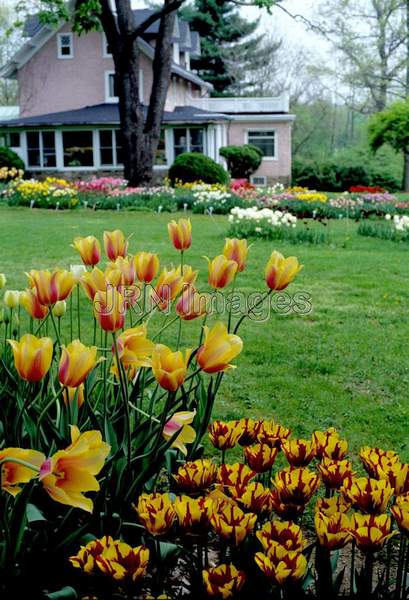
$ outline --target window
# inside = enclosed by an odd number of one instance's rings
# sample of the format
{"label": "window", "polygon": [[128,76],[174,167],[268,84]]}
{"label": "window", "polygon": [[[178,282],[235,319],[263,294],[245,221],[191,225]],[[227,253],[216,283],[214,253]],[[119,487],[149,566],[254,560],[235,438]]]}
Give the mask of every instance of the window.
{"label": "window", "polygon": [[144,74],[143,69],[139,69],[139,83],[138,81],[139,89],[139,99],[142,104],[144,103]]}
{"label": "window", "polygon": [[[100,130],[99,133],[100,159],[100,164],[102,167],[111,166],[119,166],[123,164],[123,143],[122,132],[119,130]],[[155,159],[155,165],[166,165],[167,163],[166,147],[165,142],[165,132],[162,128]]]}
{"label": "window", "polygon": [[266,185],[266,176],[251,176],[250,179],[251,183],[258,186],[258,185],[262,186]]}
{"label": "window", "polygon": [[36,132],[27,132],[27,147],[28,165],[29,167],[52,168],[56,167],[55,133],[51,131],[40,132],[34,131]]}
{"label": "window", "polygon": [[6,140],[5,142],[8,147],[17,147],[17,148],[21,146],[20,137],[20,133],[16,132],[11,132],[7,134],[6,135]]}
{"label": "window", "polygon": [[179,43],[175,42],[173,44],[173,62],[176,62],[174,63],[179,64],[180,62],[180,54]]}
{"label": "window", "polygon": [[199,128],[176,128],[173,130],[174,134],[174,153],[175,157],[184,152],[198,152],[203,153],[204,149],[204,140],[203,129]]}
{"label": "window", "polygon": [[275,131],[269,130],[261,131],[257,131],[253,130],[248,132],[247,137],[247,143],[255,146],[259,148],[263,151],[263,156],[269,158],[275,158]]}
{"label": "window", "polygon": [[112,56],[112,52],[105,33],[103,32],[102,33],[103,54],[103,57],[108,58]]}
{"label": "window", "polygon": [[105,74],[105,94],[107,102],[116,102],[118,98],[117,93],[117,89],[115,72],[107,71]]}
{"label": "window", "polygon": [[61,33],[57,35],[58,53],[58,59],[69,59],[73,58],[73,33]]}
{"label": "window", "polygon": [[165,130],[161,129],[159,142],[158,145],[155,158],[155,165],[167,165],[166,145],[165,138]]}
{"label": "window", "polygon": [[64,163],[64,167],[87,167],[94,166],[93,149],[93,132],[91,131],[77,130],[79,131],[64,131],[62,134],[63,143]]}

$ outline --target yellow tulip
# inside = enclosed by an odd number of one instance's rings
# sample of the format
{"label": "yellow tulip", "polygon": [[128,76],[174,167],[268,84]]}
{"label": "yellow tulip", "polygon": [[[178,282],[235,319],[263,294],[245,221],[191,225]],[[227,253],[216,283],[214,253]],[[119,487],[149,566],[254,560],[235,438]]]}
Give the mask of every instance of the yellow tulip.
{"label": "yellow tulip", "polygon": [[208,459],[199,459],[199,460],[187,462],[178,469],[177,474],[173,476],[176,482],[178,489],[190,493],[202,492],[206,490],[215,483],[217,475],[217,467]]}
{"label": "yellow tulip", "polygon": [[206,325],[204,328],[205,338],[204,344],[198,350],[196,359],[202,370],[207,373],[214,373],[227,370],[234,367],[229,363],[233,359],[242,351],[243,345],[241,338],[233,334],[229,334],[226,326],[222,322],[218,322],[210,330]]}
{"label": "yellow tulip", "polygon": [[212,261],[205,257],[208,262],[208,281],[211,287],[215,289],[221,289],[227,287],[233,280],[238,270],[238,265],[236,261],[227,259],[224,255],[218,255]]}
{"label": "yellow tulip", "polygon": [[246,580],[246,576],[244,572],[238,570],[233,564],[222,564],[216,567],[210,567],[202,571],[203,582],[208,596],[221,598],[224,600],[231,598],[236,597],[242,588]]}
{"label": "yellow tulip", "polygon": [[125,258],[120,256],[113,262],[108,263],[105,272],[106,281],[115,287],[124,286],[132,286],[135,280],[135,271],[133,259]]}
{"label": "yellow tulip", "polygon": [[266,555],[262,553],[256,553],[255,557],[255,561],[258,566],[268,578],[280,586],[290,582],[297,582],[303,577],[307,569],[307,561],[304,555],[294,551],[289,551],[277,544],[270,547]]}
{"label": "yellow tulip", "polygon": [[180,267],[178,268],[169,270],[165,268],[160,275],[152,294],[152,300],[154,304],[158,306],[161,310],[165,310],[168,306],[170,302],[176,298],[182,290],[184,282]]}
{"label": "yellow tulip", "polygon": [[8,308],[12,309],[16,308],[19,304],[20,292],[16,290],[8,290],[4,293],[4,297],[3,299],[4,303]]}
{"label": "yellow tulip", "polygon": [[183,454],[187,455],[187,449],[185,444],[193,443],[196,437],[196,432],[190,425],[193,421],[197,411],[182,411],[174,414],[166,423],[163,430],[163,436],[166,440],[170,440],[177,432],[178,434],[175,440],[173,441],[172,446],[180,450]]}
{"label": "yellow tulip", "polygon": [[40,471],[40,480],[48,494],[57,502],[82,509],[91,513],[93,509],[93,501],[83,495],[86,491],[98,491],[100,487],[96,477],[104,466],[105,460],[110,451],[110,446],[102,440],[101,431],[88,431],[81,434],[77,426],[71,426],[71,436],[72,444],[65,449],[58,451],[44,462]]}
{"label": "yellow tulip", "polygon": [[168,224],[168,231],[170,240],[175,248],[176,250],[184,251],[191,247],[192,239],[192,228],[190,220],[182,218],[177,222],[173,220]]}
{"label": "yellow tulip", "polygon": [[393,489],[387,480],[377,480],[365,477],[345,479],[343,485],[340,490],[341,493],[347,501],[351,503],[353,507],[367,513],[378,514],[385,512],[389,501],[393,494]]}
{"label": "yellow tulip", "polygon": [[257,515],[253,513],[244,513],[238,506],[234,506],[230,504],[214,504],[214,510],[210,509],[210,523],[215,532],[223,539],[236,545],[241,544],[254,527],[257,519]]}
{"label": "yellow tulip", "polygon": [[125,237],[122,231],[118,230],[112,231],[104,231],[103,237],[104,243],[104,247],[107,258],[112,261],[115,261],[119,256],[124,257],[126,256],[128,248],[128,242]]}
{"label": "yellow tulip", "polygon": [[134,256],[134,265],[137,279],[142,282],[147,283],[151,283],[154,278],[156,277],[159,270],[159,259],[157,255],[152,253],[146,252],[140,252]]}
{"label": "yellow tulip", "polygon": [[43,271],[33,270],[28,273],[30,285],[36,289],[38,299],[41,304],[46,305],[52,305],[61,300],[65,300],[70,294],[76,282],[74,275],[70,272],[65,270],[56,270],[52,272],[44,270]]}
{"label": "yellow tulip", "polygon": [[189,349],[185,351],[185,355],[180,351],[172,352],[170,348],[162,344],[157,344],[152,355],[152,372],[160,386],[169,391],[175,392],[184,382],[187,372],[189,359],[192,351]]}
{"label": "yellow tulip", "polygon": [[219,420],[215,420],[209,427],[209,438],[214,447],[223,451],[230,449],[236,446],[244,430],[243,426],[237,421],[233,421],[223,422]]}
{"label": "yellow tulip", "polygon": [[192,285],[195,283],[198,276],[199,271],[192,268],[192,266],[188,265],[184,264],[186,265],[183,265],[182,273],[183,281],[185,285],[185,286]]}
{"label": "yellow tulip", "polygon": [[349,519],[345,513],[335,513],[329,516],[317,511],[315,515],[315,526],[317,535],[320,545],[332,550],[336,550],[342,548],[351,541],[352,537],[349,530],[350,526],[350,522]]}
{"label": "yellow tulip", "polygon": [[89,266],[95,266],[100,261],[101,255],[101,249],[100,244],[96,237],[91,235],[84,237],[76,237],[73,241],[72,247],[79,252],[84,265]]}
{"label": "yellow tulip", "polygon": [[260,530],[256,532],[256,536],[262,545],[264,550],[266,551],[271,547],[273,543],[277,543],[289,551],[296,551],[301,552],[307,544],[303,537],[301,527],[289,521],[281,521],[275,520],[265,523]]}
{"label": "yellow tulip", "polygon": [[52,312],[55,317],[59,318],[63,317],[66,313],[67,305],[66,306],[66,301],[62,300],[57,302],[56,303],[52,308]]}
{"label": "yellow tulip", "polygon": [[139,497],[138,502],[135,508],[141,522],[152,535],[162,535],[169,532],[173,525],[176,515],[169,494],[164,494],[154,493],[152,494],[143,494]]}
{"label": "yellow tulip", "polygon": [[105,292],[107,288],[107,282],[104,274],[101,270],[95,267],[91,272],[86,272],[82,275],[80,279],[80,283],[88,298],[93,302],[95,295],[98,291]]}
{"label": "yellow tulip", "polygon": [[88,347],[83,344],[78,339],[71,342],[67,347],[63,346],[59,366],[59,380],[62,385],[69,387],[75,388],[83,383],[89,374],[99,361],[97,359],[97,346]]}
{"label": "yellow tulip", "polygon": [[78,408],[81,408],[85,400],[84,395],[84,384],[81,384],[77,387],[64,387],[63,392],[63,401],[66,406],[71,406],[75,400]]}
{"label": "yellow tulip", "polygon": [[245,264],[249,249],[248,244],[246,239],[226,238],[223,253],[228,260],[232,260],[236,262],[238,266],[237,269],[238,272],[242,272],[245,268]]}
{"label": "yellow tulip", "polygon": [[[29,481],[38,475],[41,466],[45,459],[44,454],[35,450],[18,448],[5,448],[0,450],[0,462],[2,463],[0,467],[1,475],[1,489],[14,496],[16,496],[22,489],[20,485]],[[12,459],[20,460],[33,465],[33,470],[27,466],[23,465],[16,462],[12,462]],[[10,463],[6,459],[11,459]]]}
{"label": "yellow tulip", "polygon": [[290,257],[286,258],[280,253],[276,251],[273,251],[267,264],[265,270],[265,278],[267,286],[272,290],[280,291],[286,288],[293,280],[298,273],[304,266],[300,265],[296,257]]}
{"label": "yellow tulip", "polygon": [[33,319],[37,319],[41,320],[45,318],[49,311],[49,307],[45,305],[40,304],[35,289],[28,289],[20,293],[19,302]]}
{"label": "yellow tulip", "polygon": [[19,342],[15,340],[8,340],[13,352],[15,367],[21,378],[31,382],[36,382],[42,379],[49,370],[51,365],[53,352],[53,344],[51,338],[38,338],[30,334],[26,334],[21,338]]}
{"label": "yellow tulip", "polygon": [[117,338],[117,347],[120,360],[125,367],[132,367],[136,368],[143,367],[150,367],[152,363],[151,358],[156,345],[151,340],[147,339],[147,326],[143,323],[142,325],[125,330]]}
{"label": "yellow tulip", "polygon": [[350,531],[355,540],[357,547],[363,552],[367,552],[372,553],[381,550],[387,541],[394,535],[398,533],[397,531],[391,531],[391,518],[385,514],[373,515],[354,513],[351,519]]}

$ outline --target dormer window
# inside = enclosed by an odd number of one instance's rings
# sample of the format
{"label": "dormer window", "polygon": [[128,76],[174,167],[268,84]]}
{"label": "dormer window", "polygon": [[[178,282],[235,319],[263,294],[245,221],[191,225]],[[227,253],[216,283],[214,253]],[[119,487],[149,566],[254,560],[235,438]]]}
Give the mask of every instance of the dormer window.
{"label": "dormer window", "polygon": [[70,59],[74,57],[73,44],[73,33],[60,33],[57,35],[58,55],[58,59]]}
{"label": "dormer window", "polygon": [[173,62],[177,64],[181,63],[180,62],[180,52],[179,43],[175,42],[173,44]]}
{"label": "dormer window", "polygon": [[113,71],[105,71],[105,98],[106,102],[111,103],[117,102],[118,98],[116,81],[115,72]]}
{"label": "dormer window", "polygon": [[112,57],[111,47],[110,46],[106,37],[106,36],[105,32],[102,32],[103,55],[104,58],[108,58]]}

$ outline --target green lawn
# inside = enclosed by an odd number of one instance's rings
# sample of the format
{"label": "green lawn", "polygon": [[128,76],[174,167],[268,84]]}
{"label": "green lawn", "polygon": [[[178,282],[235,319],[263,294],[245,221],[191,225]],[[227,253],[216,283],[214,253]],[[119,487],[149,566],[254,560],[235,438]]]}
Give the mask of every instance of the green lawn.
{"label": "green lawn", "polygon": [[[348,437],[354,450],[365,444],[394,448],[409,460],[408,420],[409,416],[408,384],[409,380],[408,342],[409,268],[409,247],[404,245],[356,236],[356,224],[343,221],[328,224],[332,245],[314,247],[257,241],[252,247],[247,270],[240,276],[238,287],[246,293],[264,289],[263,269],[270,252],[276,247],[285,254],[296,254],[305,266],[291,290],[309,292],[314,310],[308,315],[273,316],[268,323],[247,322],[241,331],[245,349],[237,361],[239,368],[226,376],[216,406],[215,417],[231,418],[243,416],[276,418],[292,428],[296,435],[308,435],[315,429],[334,425]],[[160,252],[163,264],[179,260],[168,240],[165,227],[170,215],[82,211],[62,212],[4,208],[0,210],[0,271],[7,273],[10,289],[25,286],[25,270],[80,262],[69,245],[74,236],[92,234],[101,237],[104,229],[122,228],[126,234],[133,233],[130,249],[132,253],[142,249]],[[206,279],[204,255],[213,256],[220,253],[227,230],[227,218],[192,215],[194,244],[186,255],[186,261],[202,270],[198,288],[205,291]],[[185,325],[186,345],[197,331],[198,324]],[[166,342],[175,343],[176,328],[168,328]],[[83,312],[88,308],[84,300]]]}

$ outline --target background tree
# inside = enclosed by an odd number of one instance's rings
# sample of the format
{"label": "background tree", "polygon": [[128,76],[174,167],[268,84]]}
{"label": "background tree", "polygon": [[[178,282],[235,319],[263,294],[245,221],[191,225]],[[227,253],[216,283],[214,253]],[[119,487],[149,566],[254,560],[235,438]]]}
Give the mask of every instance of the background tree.
{"label": "background tree", "polygon": [[[12,31],[12,26],[14,15],[11,7],[4,4],[0,6],[0,64],[3,65],[8,61],[18,45],[18,39],[15,31]],[[6,79],[0,79],[0,105],[13,105],[17,103],[17,82]]]}

